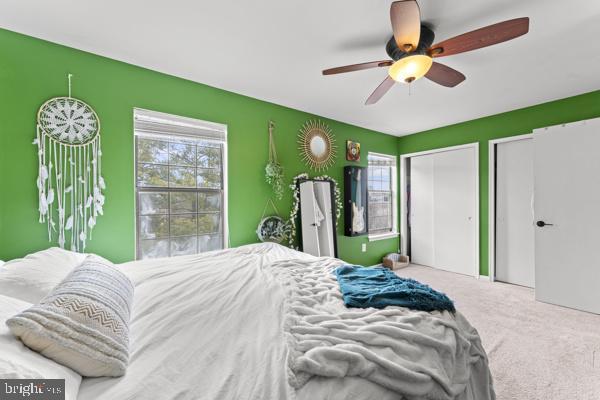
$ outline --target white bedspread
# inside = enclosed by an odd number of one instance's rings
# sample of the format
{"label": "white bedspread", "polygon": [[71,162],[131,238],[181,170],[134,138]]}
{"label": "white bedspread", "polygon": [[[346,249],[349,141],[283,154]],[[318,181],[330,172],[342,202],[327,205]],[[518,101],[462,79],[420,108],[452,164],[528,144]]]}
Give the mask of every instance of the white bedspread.
{"label": "white bedspread", "polygon": [[[288,278],[283,286],[280,282],[285,278],[278,271],[299,265],[318,268],[337,262],[331,259],[319,259],[272,244],[262,244],[192,256],[134,262],[121,265],[136,286],[131,325],[131,354],[130,365],[124,377],[83,379],[79,394],[79,400],[106,399],[205,399],[218,400],[268,399],[279,400],[289,399],[308,400],[331,399],[382,400],[401,399],[397,385],[385,383],[363,368],[348,370],[348,376],[342,377],[343,361],[310,352],[322,346],[331,347],[331,341],[292,342],[290,335],[292,317],[299,312],[290,307],[302,292],[292,292]],[[469,353],[473,359],[469,370],[455,373],[466,390],[460,399],[483,400],[490,398],[479,395],[492,391],[485,357]],[[305,305],[308,314],[348,312],[329,283],[313,281],[314,285],[325,288],[322,293],[307,293]],[[432,316],[440,321],[438,329],[450,332],[465,332],[466,340],[476,344],[475,332],[459,314],[455,321],[451,315]],[[440,382],[426,383],[432,388],[446,379],[443,362],[436,367],[426,360],[422,369],[439,368]],[[397,318],[421,318],[420,313],[405,312]],[[456,358],[448,338],[447,351],[439,355]],[[414,353],[419,346],[408,343],[398,346]],[[422,392],[424,379],[416,377],[416,384]],[[294,359],[303,368],[289,368]],[[420,359],[412,359],[412,353],[409,358],[417,369]],[[371,332],[375,336],[387,337],[384,333]],[[289,383],[291,379],[299,389],[295,390]],[[335,373],[327,372],[327,364]],[[310,323],[321,324],[318,318]],[[450,385],[452,390],[458,390],[458,386]],[[456,324],[456,329],[445,327]],[[285,262],[272,265],[276,260]],[[410,382],[407,376],[403,385]]]}

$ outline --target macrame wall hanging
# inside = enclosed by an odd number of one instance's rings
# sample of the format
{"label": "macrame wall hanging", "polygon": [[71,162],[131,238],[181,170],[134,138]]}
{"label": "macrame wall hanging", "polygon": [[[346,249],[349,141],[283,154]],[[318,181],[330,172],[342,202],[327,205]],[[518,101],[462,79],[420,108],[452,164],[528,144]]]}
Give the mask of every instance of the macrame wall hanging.
{"label": "macrame wall hanging", "polygon": [[268,131],[269,133],[269,161],[265,169],[267,183],[271,185],[276,199],[281,200],[283,196],[285,187],[283,179],[284,178],[283,167],[278,163],[273,131],[275,125],[273,121],[269,121]]}
{"label": "macrame wall hanging", "polygon": [[71,74],[68,74],[68,97],[56,97],[47,101],[40,107],[37,117],[37,136],[33,143],[38,146],[38,162],[39,166],[37,184],[39,195],[39,222],[47,224],[49,242],[57,233],[58,245],[63,249],[67,243],[67,232],[69,232],[69,248],[74,251],[84,251],[87,240],[92,238],[91,232],[96,224],[97,217],[103,214],[105,184],[101,174],[101,156],[100,123],[98,116],[90,106],[81,100],[71,97]]}

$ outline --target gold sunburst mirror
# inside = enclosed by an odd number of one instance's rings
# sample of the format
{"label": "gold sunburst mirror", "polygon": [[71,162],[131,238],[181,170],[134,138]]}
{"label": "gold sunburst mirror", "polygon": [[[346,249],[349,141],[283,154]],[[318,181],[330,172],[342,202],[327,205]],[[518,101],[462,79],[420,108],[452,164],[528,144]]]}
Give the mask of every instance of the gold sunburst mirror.
{"label": "gold sunburst mirror", "polygon": [[302,159],[309,167],[317,171],[323,170],[328,168],[334,164],[337,152],[337,148],[335,144],[335,139],[330,128],[325,124],[318,120],[308,120],[302,127],[299,134],[298,141]]}

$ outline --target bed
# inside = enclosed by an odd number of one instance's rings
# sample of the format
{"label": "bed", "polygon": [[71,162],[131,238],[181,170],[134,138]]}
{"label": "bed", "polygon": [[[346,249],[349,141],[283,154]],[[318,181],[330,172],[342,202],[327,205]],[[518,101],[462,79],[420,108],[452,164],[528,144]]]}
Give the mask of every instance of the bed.
{"label": "bed", "polygon": [[344,305],[332,271],[344,262],[331,258],[318,258],[274,244],[257,244],[192,256],[136,261],[120,265],[135,287],[130,333],[130,361],[126,374],[118,378],[83,378],[76,399],[292,399],[303,400],[326,399],[438,399],[483,400],[495,398],[486,356],[477,332],[459,312],[420,312],[398,307],[382,309],[348,309]]}

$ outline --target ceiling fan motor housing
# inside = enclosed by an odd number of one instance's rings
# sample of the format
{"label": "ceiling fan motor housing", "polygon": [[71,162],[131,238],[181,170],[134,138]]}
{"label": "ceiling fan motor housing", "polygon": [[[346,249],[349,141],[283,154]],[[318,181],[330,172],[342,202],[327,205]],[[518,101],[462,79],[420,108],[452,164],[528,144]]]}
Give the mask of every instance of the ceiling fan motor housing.
{"label": "ceiling fan motor housing", "polygon": [[421,24],[420,37],[419,44],[417,49],[411,52],[406,52],[398,47],[394,37],[392,36],[389,40],[386,46],[386,52],[395,62],[409,55],[426,54],[428,49],[430,48],[433,43],[435,36],[434,32],[430,28],[423,24]]}

